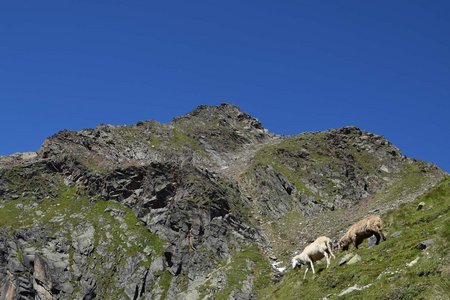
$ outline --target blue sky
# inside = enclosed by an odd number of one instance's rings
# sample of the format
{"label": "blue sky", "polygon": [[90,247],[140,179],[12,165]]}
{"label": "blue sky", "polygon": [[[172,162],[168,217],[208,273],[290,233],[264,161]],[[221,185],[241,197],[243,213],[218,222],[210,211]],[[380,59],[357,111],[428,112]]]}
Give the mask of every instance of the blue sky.
{"label": "blue sky", "polygon": [[62,129],[80,130],[102,123],[117,124],[133,124],[140,120],[153,119],[163,122],[190,111],[200,104],[232,103],[261,120],[265,127],[276,133],[289,134],[355,125],[386,137],[400,148],[406,155],[433,162],[450,172],[450,117],[450,1],[159,1],[16,1],[0,2],[0,155],[16,152],[37,150],[45,138]]}

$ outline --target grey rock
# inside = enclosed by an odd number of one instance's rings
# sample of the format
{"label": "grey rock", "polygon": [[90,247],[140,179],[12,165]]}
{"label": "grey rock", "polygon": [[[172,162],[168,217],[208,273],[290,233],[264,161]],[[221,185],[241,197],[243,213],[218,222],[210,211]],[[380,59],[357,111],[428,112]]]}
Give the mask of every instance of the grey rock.
{"label": "grey rock", "polygon": [[424,207],[426,203],[424,202],[420,202],[417,207],[417,210],[420,210]]}
{"label": "grey rock", "polygon": [[353,257],[353,253],[349,253],[347,254],[340,260],[339,265],[340,266],[345,264]]}
{"label": "grey rock", "polygon": [[360,255],[356,254],[346,263],[349,265],[350,265],[360,262],[362,259]]}
{"label": "grey rock", "polygon": [[37,254],[35,256],[33,278],[33,287],[36,292],[36,298],[42,300],[51,300],[54,298],[52,293],[53,285],[53,281],[51,277],[51,271],[47,263],[41,255]]}
{"label": "grey rock", "polygon": [[74,289],[73,285],[72,284],[68,282],[64,282],[61,286],[61,291],[65,293],[65,294],[69,294],[69,295],[73,293]]}
{"label": "grey rock", "polygon": [[373,234],[368,240],[368,248],[371,248],[376,245],[376,238]]}
{"label": "grey rock", "polygon": [[430,246],[434,243],[434,240],[433,239],[429,239],[421,242],[417,245],[416,244],[416,248],[420,250],[424,250]]}
{"label": "grey rock", "polygon": [[89,224],[88,224],[72,235],[73,239],[72,244],[74,248],[78,250],[81,254],[87,255],[93,251],[94,245],[94,236],[95,230],[93,226]]}
{"label": "grey rock", "polygon": [[164,268],[164,264],[163,259],[162,257],[158,257],[151,263],[150,268],[151,273],[155,274],[156,273],[162,271]]}
{"label": "grey rock", "polygon": [[393,233],[392,234],[391,236],[395,238],[399,237],[401,235],[401,231],[397,231]]}
{"label": "grey rock", "polygon": [[417,257],[417,258],[410,262],[406,264],[407,267],[411,267],[415,265],[419,260],[419,257]]}
{"label": "grey rock", "polygon": [[355,285],[344,290],[339,294],[337,295],[340,297],[346,295],[355,291],[359,291],[370,287],[373,284],[369,284],[362,287],[357,284],[355,284]]}
{"label": "grey rock", "polygon": [[23,255],[23,263],[25,267],[31,269],[29,268],[33,268],[35,256],[33,255]]}

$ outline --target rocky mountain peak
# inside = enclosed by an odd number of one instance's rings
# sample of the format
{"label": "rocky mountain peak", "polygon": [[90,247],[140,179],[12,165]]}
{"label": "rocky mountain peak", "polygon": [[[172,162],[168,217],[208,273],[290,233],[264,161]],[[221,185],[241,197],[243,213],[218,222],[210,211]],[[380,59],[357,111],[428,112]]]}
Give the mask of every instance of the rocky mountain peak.
{"label": "rocky mountain peak", "polygon": [[223,103],[217,106],[201,105],[193,111],[181,117],[175,118],[173,122],[174,126],[183,128],[193,136],[209,135],[228,134],[233,133],[236,137],[240,136],[244,140],[255,141],[264,139],[271,135],[266,128],[265,130],[260,121],[246,113],[241,111],[237,106],[229,104]]}
{"label": "rocky mountain peak", "polygon": [[416,198],[445,177],[445,173],[433,165],[408,158],[386,139],[353,126],[319,132],[304,133],[294,136],[277,136],[264,129],[259,121],[233,105],[223,104],[216,106],[201,106],[165,125],[155,121],[145,121],[129,126],[100,125],[95,128],[76,131],[64,130],[47,139],[38,153],[23,153],[0,158],[0,293],[0,300],[11,294],[12,299],[120,299],[254,299],[259,292],[257,288],[270,285],[271,269],[279,277],[281,267],[272,268],[269,263],[286,264],[292,253],[321,234],[336,238],[348,224],[374,210],[382,214]]}
{"label": "rocky mountain peak", "polygon": [[230,126],[237,125],[237,123],[241,123],[241,126],[251,126],[257,129],[263,129],[263,127],[259,120],[255,118],[244,112],[242,112],[240,108],[231,104],[223,103],[217,106],[201,105],[191,112],[183,116],[178,117],[174,119],[174,122],[186,121],[195,122],[202,121],[203,123],[214,122],[220,122],[219,124],[223,126]]}

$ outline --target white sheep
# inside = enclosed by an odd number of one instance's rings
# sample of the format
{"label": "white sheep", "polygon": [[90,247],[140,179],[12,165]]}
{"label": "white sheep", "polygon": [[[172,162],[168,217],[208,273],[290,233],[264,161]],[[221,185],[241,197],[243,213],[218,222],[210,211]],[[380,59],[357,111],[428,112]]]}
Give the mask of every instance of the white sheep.
{"label": "white sheep", "polygon": [[304,280],[309,269],[308,262],[311,267],[314,275],[315,273],[313,263],[325,257],[327,262],[327,269],[330,264],[330,254],[334,259],[335,257],[331,250],[332,246],[332,242],[330,238],[323,236],[321,236],[312,243],[306,247],[301,254],[297,255],[292,258],[292,268],[294,268],[298,265],[306,265],[306,270],[303,278]]}

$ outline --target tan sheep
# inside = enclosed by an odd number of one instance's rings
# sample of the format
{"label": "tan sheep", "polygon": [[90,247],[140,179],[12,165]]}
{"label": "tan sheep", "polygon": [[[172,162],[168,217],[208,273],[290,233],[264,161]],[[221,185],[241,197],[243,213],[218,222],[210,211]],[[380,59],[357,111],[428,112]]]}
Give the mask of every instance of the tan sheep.
{"label": "tan sheep", "polygon": [[312,243],[306,247],[301,254],[297,255],[292,258],[292,268],[295,268],[297,266],[306,265],[306,270],[303,278],[304,280],[309,269],[308,262],[312,270],[315,275],[314,265],[313,267],[313,262],[317,261],[325,257],[327,262],[327,269],[330,264],[330,260],[329,256],[335,257],[331,250],[332,242],[330,238],[323,236],[321,236]]}
{"label": "tan sheep", "polygon": [[383,225],[381,218],[377,215],[370,215],[365,218],[359,221],[350,227],[344,236],[339,240],[338,244],[338,248],[344,250],[348,250],[350,244],[354,245],[357,250],[358,246],[363,242],[363,240],[375,234],[377,246],[382,238],[383,242],[386,239],[382,231]]}

